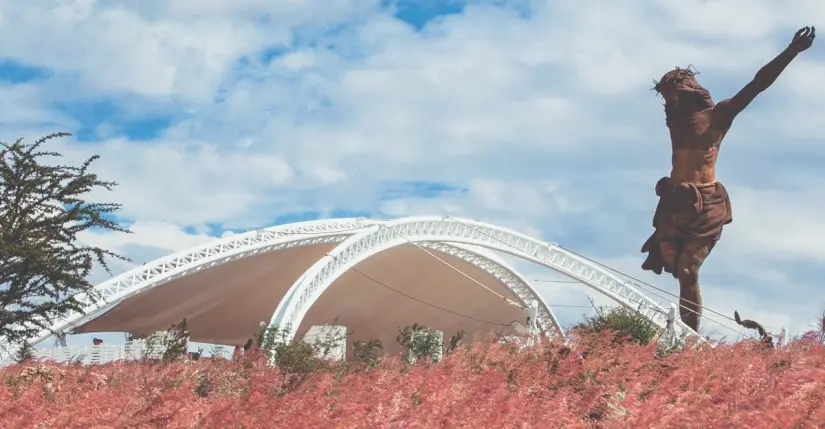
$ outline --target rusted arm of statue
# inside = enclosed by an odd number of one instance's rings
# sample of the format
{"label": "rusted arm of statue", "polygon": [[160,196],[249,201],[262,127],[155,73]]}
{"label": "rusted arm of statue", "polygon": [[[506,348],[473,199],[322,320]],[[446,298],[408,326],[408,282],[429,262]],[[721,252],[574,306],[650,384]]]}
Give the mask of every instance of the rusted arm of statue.
{"label": "rusted arm of statue", "polygon": [[804,27],[796,32],[789,46],[770,62],[759,70],[752,81],[731,98],[719,102],[714,109],[715,118],[721,127],[728,127],[735,117],[740,113],[761,93],[771,86],[790,63],[798,54],[811,46],[815,37],[815,27]]}

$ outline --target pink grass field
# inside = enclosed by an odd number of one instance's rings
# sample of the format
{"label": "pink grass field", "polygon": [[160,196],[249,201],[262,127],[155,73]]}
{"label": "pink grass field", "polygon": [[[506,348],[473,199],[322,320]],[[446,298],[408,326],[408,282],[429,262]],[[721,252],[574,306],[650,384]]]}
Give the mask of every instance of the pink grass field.
{"label": "pink grass field", "polygon": [[654,346],[612,344],[606,336],[577,338],[570,348],[552,342],[517,352],[501,344],[478,343],[447,356],[439,365],[420,364],[407,368],[396,358],[369,370],[349,365],[314,373],[290,393],[281,391],[282,373],[251,355],[239,363],[221,359],[168,364],[114,363],[90,367],[33,363],[0,369],[0,428],[519,428],[825,428],[825,350],[818,338],[811,335],[795,340],[785,349],[770,349],[751,341],[682,351],[657,359]]}

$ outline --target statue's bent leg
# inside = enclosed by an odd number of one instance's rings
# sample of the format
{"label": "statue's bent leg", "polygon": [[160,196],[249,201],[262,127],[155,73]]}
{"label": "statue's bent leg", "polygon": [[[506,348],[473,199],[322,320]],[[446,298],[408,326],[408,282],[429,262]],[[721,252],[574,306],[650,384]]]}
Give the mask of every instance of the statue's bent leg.
{"label": "statue's bent leg", "polygon": [[715,244],[715,240],[704,239],[702,240],[691,240],[684,243],[677,263],[676,272],[680,287],[680,316],[683,322],[693,329],[698,331],[699,324],[702,312],[702,301],[699,283],[699,271],[702,264],[710,253]]}
{"label": "statue's bent leg", "polygon": [[671,273],[675,272],[677,266],[680,249],[680,244],[677,240],[669,241],[664,240],[660,242],[660,251],[665,268],[665,271]]}
{"label": "statue's bent leg", "polygon": [[656,231],[654,235],[658,242],[659,252],[664,271],[668,273],[675,273],[677,267],[679,255],[684,241],[678,229],[671,216],[662,215],[655,222]]}

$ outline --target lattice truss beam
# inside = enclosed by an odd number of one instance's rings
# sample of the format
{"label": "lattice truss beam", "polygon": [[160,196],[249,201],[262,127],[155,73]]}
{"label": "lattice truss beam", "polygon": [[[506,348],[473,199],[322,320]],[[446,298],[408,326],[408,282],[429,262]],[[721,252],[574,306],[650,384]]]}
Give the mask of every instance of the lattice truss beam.
{"label": "lattice truss beam", "polygon": [[[150,262],[95,286],[96,301],[85,295],[77,296],[86,305],[83,314],[73,312],[30,340],[35,344],[43,341],[55,332],[66,332],[98,316],[125,298],[181,277],[212,267],[254,255],[289,248],[325,243],[340,243],[330,254],[321,259],[299,278],[281,302],[271,321],[283,326],[297,326],[312,304],[344,272],[369,256],[396,246],[409,243],[448,254],[473,264],[505,284],[525,307],[534,300],[540,303],[536,320],[540,330],[549,335],[560,334],[561,330],[549,307],[530,284],[492,252],[472,250],[477,247],[506,253],[547,267],[578,281],[623,305],[639,312],[663,329],[667,323],[667,310],[637,290],[632,282],[604,269],[557,246],[498,226],[464,219],[432,217],[415,217],[386,221],[357,218],[320,220],[278,226],[231,236]],[[676,321],[676,331],[696,335],[680,321]]]}
{"label": "lattice truss beam", "polygon": [[514,293],[525,310],[530,309],[531,301],[536,300],[539,304],[536,320],[539,330],[547,334],[563,335],[563,331],[551,309],[530,283],[515,270],[493,253],[468,249],[458,245],[441,242],[420,242],[420,246],[447,254],[466,261],[480,268],[505,285]]}
{"label": "lattice truss beam", "polygon": [[[502,252],[545,266],[580,282],[623,305],[638,312],[661,328],[667,327],[669,309],[662,308],[654,301],[637,290],[629,279],[625,279],[554,244],[545,242],[495,225],[470,220],[451,218],[420,217],[400,219],[373,226],[349,238],[309,269],[287,294],[293,297],[288,304],[283,302],[272,321],[295,330],[311,306],[334,281],[349,269],[374,254],[402,244],[440,242],[465,244]],[[539,301],[541,310],[539,320],[544,330],[558,325],[544,302],[529,284],[525,283],[531,299]],[[679,320],[674,328],[677,333],[696,334]],[[522,301],[526,301],[518,289],[514,287],[514,292]]]}

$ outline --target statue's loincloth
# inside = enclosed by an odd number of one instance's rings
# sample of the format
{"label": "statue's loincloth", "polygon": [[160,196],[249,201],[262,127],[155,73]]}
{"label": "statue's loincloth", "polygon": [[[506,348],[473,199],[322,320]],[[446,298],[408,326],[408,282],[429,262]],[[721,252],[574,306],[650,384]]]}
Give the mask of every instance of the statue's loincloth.
{"label": "statue's loincloth", "polygon": [[659,199],[653,219],[654,232],[642,247],[641,251],[649,253],[641,268],[660,274],[664,271],[672,274],[676,278],[675,267],[666,265],[661,252],[661,242],[669,243],[676,252],[676,262],[685,243],[696,240],[707,240],[711,245],[721,238],[723,226],[732,222],[732,212],[728,194],[724,186],[718,182],[707,184],[673,184],[670,178],[664,177],[656,183],[656,193]]}

